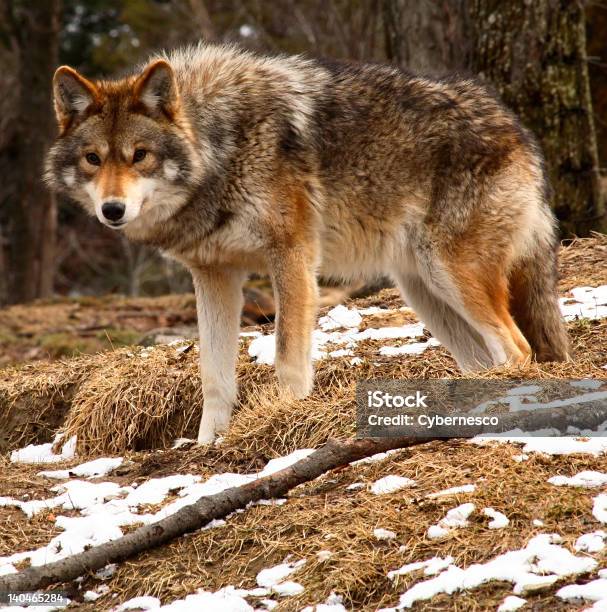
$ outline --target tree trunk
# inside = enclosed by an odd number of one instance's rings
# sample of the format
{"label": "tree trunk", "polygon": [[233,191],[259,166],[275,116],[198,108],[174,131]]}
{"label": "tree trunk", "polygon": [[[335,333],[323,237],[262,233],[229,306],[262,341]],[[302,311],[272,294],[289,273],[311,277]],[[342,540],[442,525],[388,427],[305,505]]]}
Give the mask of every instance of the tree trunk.
{"label": "tree trunk", "polygon": [[587,47],[589,77],[597,138],[599,166],[604,169],[607,165],[607,35],[607,5],[601,0],[594,0],[586,3],[586,25]]}
{"label": "tree trunk", "polygon": [[504,2],[500,0],[455,0],[451,2],[400,0],[384,0],[384,21],[388,55],[397,62],[425,72],[442,73],[455,70],[468,70],[487,80],[497,89],[503,100],[537,136],[546,157],[548,172],[554,191],[552,206],[560,222],[563,235],[587,235],[592,230],[605,229],[605,209],[600,197],[597,149],[587,66],[584,9],[582,0],[535,0],[531,2]]}
{"label": "tree trunk", "polygon": [[592,229],[601,229],[605,221],[604,209],[600,199],[597,148],[587,66],[584,7],[580,0],[535,0],[531,2],[503,2],[499,0],[468,0],[474,50],[471,56],[471,68],[496,86],[504,101],[538,137],[544,151],[554,192],[553,206],[564,234],[587,235]]}
{"label": "tree trunk", "polygon": [[466,60],[469,50],[466,35],[467,26],[465,11],[461,11],[460,0],[447,1],[431,0],[383,0],[382,7],[384,26],[386,57],[391,61],[417,73],[432,75],[442,75],[448,72],[461,70],[466,64]]}
{"label": "tree trunk", "polygon": [[25,301],[50,295],[53,287],[56,222],[56,203],[42,182],[43,160],[55,128],[51,100],[51,79],[58,62],[58,38],[60,23],[60,0],[17,4],[4,0],[2,11],[3,20],[0,26],[0,44],[4,45],[3,53],[11,59],[7,67],[14,77],[1,77],[10,83],[10,126],[2,125],[3,134],[0,138],[0,167],[4,184],[0,193],[0,232],[8,243],[4,259],[7,270],[5,302]]}

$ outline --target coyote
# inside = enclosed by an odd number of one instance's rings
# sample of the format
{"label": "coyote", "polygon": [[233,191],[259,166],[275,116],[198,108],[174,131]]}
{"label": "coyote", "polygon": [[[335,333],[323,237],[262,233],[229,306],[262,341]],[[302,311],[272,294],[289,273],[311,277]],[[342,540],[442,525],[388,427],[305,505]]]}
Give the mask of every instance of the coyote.
{"label": "coyote", "polygon": [[65,65],[54,74],[54,102],[60,133],[47,157],[46,179],[52,188],[78,202],[105,225],[121,231],[132,240],[155,246],[191,270],[197,299],[204,406],[198,441],[207,444],[227,429],[237,394],[235,375],[243,283],[250,272],[270,273],[277,301],[276,368],[279,383],[301,399],[312,391],[311,333],[315,324],[318,274],[341,281],[363,280],[388,273],[434,336],[449,349],[463,371],[524,362],[533,355],[539,360],[566,360],[569,342],[557,302],[556,230],[542,155],[533,137],[499,101],[473,80],[454,77],[438,80],[412,75],[394,66],[362,64],[295,57],[265,57],[229,46],[200,45],[156,56],[126,79],[91,81]]}

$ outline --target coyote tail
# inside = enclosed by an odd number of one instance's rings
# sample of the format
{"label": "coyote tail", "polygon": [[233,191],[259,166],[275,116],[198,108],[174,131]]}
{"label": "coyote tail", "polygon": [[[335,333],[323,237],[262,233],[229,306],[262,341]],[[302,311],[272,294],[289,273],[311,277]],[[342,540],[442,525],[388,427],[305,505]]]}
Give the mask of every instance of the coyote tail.
{"label": "coyote tail", "polygon": [[536,361],[565,361],[569,358],[570,346],[565,324],[559,306],[557,288],[558,275],[557,262],[558,243],[555,238],[551,246],[539,240],[533,252],[518,262],[509,277],[511,311],[517,324],[530,344]]}

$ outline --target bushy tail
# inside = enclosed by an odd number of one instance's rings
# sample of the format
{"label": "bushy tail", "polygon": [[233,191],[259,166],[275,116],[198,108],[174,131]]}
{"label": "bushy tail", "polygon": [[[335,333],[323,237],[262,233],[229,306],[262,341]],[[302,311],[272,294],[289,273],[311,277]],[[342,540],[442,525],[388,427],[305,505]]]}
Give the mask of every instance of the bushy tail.
{"label": "bushy tail", "polygon": [[557,263],[557,246],[556,242],[552,248],[540,242],[534,253],[518,263],[509,278],[510,292],[510,306],[514,319],[531,346],[536,361],[564,361],[569,358],[570,346],[565,324],[559,307],[557,289],[558,274]]}

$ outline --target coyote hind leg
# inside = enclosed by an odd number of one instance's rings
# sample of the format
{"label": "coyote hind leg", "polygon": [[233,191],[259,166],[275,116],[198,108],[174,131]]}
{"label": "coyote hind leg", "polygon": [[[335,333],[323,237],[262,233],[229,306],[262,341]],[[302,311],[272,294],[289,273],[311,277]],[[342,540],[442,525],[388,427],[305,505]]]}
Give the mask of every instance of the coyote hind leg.
{"label": "coyote hind leg", "polygon": [[454,309],[483,339],[495,366],[504,364],[511,365],[524,363],[531,358],[531,350],[530,345],[516,324],[510,312],[510,301],[507,275],[498,267],[489,270],[483,266],[465,266],[452,264],[444,266],[453,289],[449,299]]}
{"label": "coyote hind leg", "polygon": [[482,336],[445,301],[430,289],[421,277],[414,273],[395,273],[395,277],[404,299],[413,309],[431,332],[452,354],[461,370],[467,372],[489,367],[493,364],[493,360],[483,340]]}

